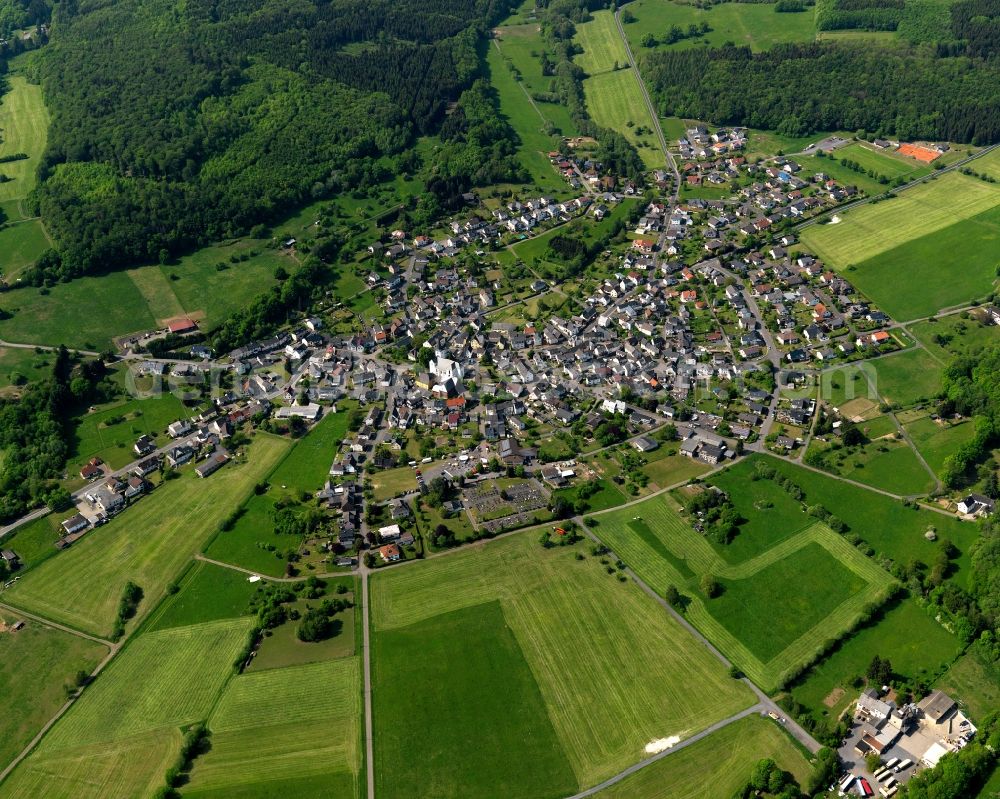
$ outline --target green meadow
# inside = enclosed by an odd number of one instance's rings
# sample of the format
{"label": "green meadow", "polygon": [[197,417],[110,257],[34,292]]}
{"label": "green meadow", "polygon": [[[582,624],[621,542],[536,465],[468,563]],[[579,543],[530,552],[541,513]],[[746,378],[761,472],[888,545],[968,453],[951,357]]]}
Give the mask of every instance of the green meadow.
{"label": "green meadow", "polygon": [[163,597],[166,589],[192,557],[218,529],[223,520],[251,493],[254,485],[271,471],[287,450],[287,441],[261,432],[246,450],[246,462],[233,462],[203,481],[186,469],[180,478],[168,481],[103,527],[95,529],[67,550],[42,562],[4,595],[8,603],[99,635],[110,635],[124,585],[130,580],[143,588],[144,598],[138,612],[141,618]]}
{"label": "green meadow", "polygon": [[176,759],[181,739],[180,729],[205,718],[232,674],[233,663],[244,646],[252,623],[248,620],[222,621],[142,634],[115,659],[0,788],[1,797],[59,796],[101,799],[124,799],[151,794],[163,782],[166,769]]}
{"label": "green meadow", "polygon": [[[20,631],[0,633],[0,695],[4,696],[5,712],[0,718],[0,770],[10,762],[66,701],[64,686],[73,684],[78,671],[90,672],[109,651],[105,646],[47,626],[32,620],[28,620]],[[22,618],[8,610],[0,610],[0,621],[9,625]]]}
{"label": "green meadow", "polygon": [[857,680],[863,676],[874,654],[889,659],[895,672],[907,678],[931,681],[947,667],[961,651],[960,641],[936,621],[913,599],[907,597],[890,603],[885,612],[842,641],[835,650],[812,668],[803,679],[797,682],[789,691],[791,698],[802,704],[817,721],[828,720],[833,722],[848,705],[856,700],[859,692]]}
{"label": "green meadow", "polygon": [[[301,544],[300,536],[275,533],[273,514],[277,503],[298,503],[323,487],[336,453],[347,429],[348,404],[344,403],[338,413],[329,413],[311,430],[294,444],[272,470],[261,474],[259,478],[267,484],[266,491],[250,495],[239,509],[239,514],[231,528],[221,531],[210,543],[205,553],[208,557],[273,576],[282,576],[285,570],[284,552]],[[272,546],[277,552],[267,549],[266,545]]]}
{"label": "green meadow", "polygon": [[[623,25],[636,59],[640,59],[644,53],[662,49],[678,49],[708,46],[717,47],[729,41],[739,45],[748,45],[755,51],[764,50],[781,43],[813,40],[815,32],[814,14],[811,8],[802,13],[776,13],[772,4],[721,4],[702,9],[691,4],[666,0],[636,0],[626,6],[637,21]],[[669,45],[664,43],[668,30],[676,24],[686,32],[691,24],[700,25],[707,22],[711,29],[705,36],[684,39]],[[647,48],[641,43],[646,33],[652,33],[657,40],[655,47]]]}
{"label": "green meadow", "polygon": [[762,759],[771,758],[783,769],[793,774],[802,785],[810,774],[811,766],[802,751],[791,743],[787,733],[771,720],[757,715],[751,715],[730,724],[691,746],[650,764],[621,782],[596,794],[599,799],[729,799],[744,786],[754,766]]}
{"label": "green meadow", "polygon": [[342,799],[360,796],[363,758],[360,658],[348,658],[239,675],[230,682],[208,720],[212,748],[195,762],[184,796],[219,799],[233,797],[327,796]]}
{"label": "green meadow", "polygon": [[[379,573],[371,581],[376,777],[378,795],[390,797],[433,795],[441,797],[554,796],[597,783],[643,757],[643,747],[651,740],[672,735],[687,736],[753,702],[749,692],[631,581],[618,581],[597,558],[582,555],[586,544],[545,550],[531,531],[405,568]],[[418,737],[423,741],[421,754],[404,769],[390,768],[402,746]],[[521,697],[515,708],[506,699],[512,692]]]}
{"label": "green meadow", "polygon": [[[904,320],[930,315],[942,308],[965,303],[992,290],[996,262],[989,254],[1000,233],[1000,190],[994,185],[954,171],[901,193],[898,197],[844,212],[837,223],[813,225],[802,232],[803,245],[838,270],[895,319]],[[993,153],[973,163],[977,169],[990,168],[996,159]],[[906,281],[897,280],[903,272],[911,278]]]}
{"label": "green meadow", "polygon": [[[800,532],[784,536],[754,557],[735,563],[725,561],[705,538],[694,530],[674,509],[670,498],[659,494],[639,504],[595,516],[592,531],[658,593],[663,594],[670,585],[680,590],[685,616],[729,658],[766,691],[775,689],[786,679],[786,675],[812,660],[828,639],[844,634],[867,607],[880,602],[892,580],[885,572],[825,526],[813,523],[803,529],[800,519],[792,517]],[[701,580],[711,574],[721,585],[721,593],[712,599],[702,594]],[[752,511],[736,503],[743,516],[751,517]],[[781,515],[771,520],[780,525]]]}

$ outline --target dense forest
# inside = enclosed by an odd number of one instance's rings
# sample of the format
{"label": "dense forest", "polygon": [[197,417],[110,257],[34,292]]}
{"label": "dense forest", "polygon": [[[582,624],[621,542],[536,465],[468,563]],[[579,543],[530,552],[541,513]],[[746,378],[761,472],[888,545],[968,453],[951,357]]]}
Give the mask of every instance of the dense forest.
{"label": "dense forest", "polygon": [[510,178],[517,167],[507,157],[512,136],[484,87],[473,86],[480,70],[480,47],[488,27],[509,12],[508,0],[335,0],[328,2],[289,0],[199,0],[181,4],[168,0],[123,0],[113,3],[71,0],[56,6],[50,43],[42,52],[36,66],[53,118],[35,201],[59,245],[57,254],[46,258],[29,277],[35,283],[161,258],[204,243],[243,233],[255,223],[274,221],[302,203],[385,180],[387,157],[406,153],[416,135],[439,130],[456,102],[460,119],[448,127],[449,156],[435,187],[444,198],[478,180]]}
{"label": "dense forest", "polygon": [[935,57],[924,50],[903,45],[883,45],[811,43],[780,45],[766,52],[752,53],[748,47],[729,46],[707,51],[701,49],[659,52],[647,56],[644,67],[662,115],[711,120],[718,124],[740,124],[777,131],[789,135],[804,135],[823,130],[865,130],[880,135],[893,135],[905,139],[945,140],[978,144],[1000,141],[1000,61],[962,57]]}
{"label": "dense forest", "polygon": [[51,8],[47,0],[0,0],[0,38],[5,38],[17,31],[23,31],[48,22],[50,17]]}

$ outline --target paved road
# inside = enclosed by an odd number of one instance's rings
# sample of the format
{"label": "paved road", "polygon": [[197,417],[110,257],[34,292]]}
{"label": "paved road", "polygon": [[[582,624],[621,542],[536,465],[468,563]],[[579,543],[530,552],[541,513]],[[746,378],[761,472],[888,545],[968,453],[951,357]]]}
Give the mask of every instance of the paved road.
{"label": "paved road", "polygon": [[674,183],[671,195],[672,202],[676,202],[679,196],[680,182],[680,174],[675,160],[667,145],[656,109],[651,99],[646,86],[642,78],[620,18],[621,9],[616,9],[614,15],[619,34],[622,40],[629,63],[638,83],[659,143],[664,154],[666,163],[674,177]]}
{"label": "paved road", "polygon": [[758,703],[730,717],[720,721],[672,747],[637,763],[633,765],[611,778],[593,787],[573,795],[567,799],[583,799],[594,795],[620,782],[638,771],[695,743],[736,721],[756,713],[767,713],[766,709]]}
{"label": "paved road", "polygon": [[[627,564],[624,572],[648,595],[653,599],[696,640],[701,644],[728,669],[733,665],[712,643],[695,628],[662,597],[640,578]],[[804,729],[791,718],[785,720],[784,726],[796,739],[811,752],[816,753],[822,746]],[[747,677],[741,679],[757,696],[759,709],[784,717],[786,713],[771,698]],[[578,516],[573,519],[591,539],[600,544],[605,543],[587,527],[582,517]]]}

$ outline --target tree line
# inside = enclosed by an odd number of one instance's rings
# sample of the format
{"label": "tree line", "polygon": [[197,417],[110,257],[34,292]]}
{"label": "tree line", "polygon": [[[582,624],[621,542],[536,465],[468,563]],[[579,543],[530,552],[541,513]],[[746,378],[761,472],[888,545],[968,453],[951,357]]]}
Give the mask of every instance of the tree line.
{"label": "tree line", "polygon": [[[661,115],[713,120],[716,124],[748,126],[774,130],[787,135],[804,135],[827,130],[867,130],[877,135],[911,139],[943,140],[984,144],[1000,140],[1000,61],[963,57],[938,57],[926,50],[899,45],[883,46],[817,42],[779,45],[766,52],[754,53],[748,47],[726,46],[712,50],[662,51],[646,55],[644,71],[653,87]],[[844,87],[831,92],[831,86]]]}

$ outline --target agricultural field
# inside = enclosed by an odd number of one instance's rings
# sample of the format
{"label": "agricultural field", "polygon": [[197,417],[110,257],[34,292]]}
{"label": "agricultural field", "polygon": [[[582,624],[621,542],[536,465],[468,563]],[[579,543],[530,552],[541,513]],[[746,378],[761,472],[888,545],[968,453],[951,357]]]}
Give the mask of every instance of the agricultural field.
{"label": "agricultural field", "polygon": [[178,591],[167,598],[148,620],[146,629],[153,630],[169,629],[218,620],[238,618],[249,614],[249,605],[252,597],[261,588],[250,583],[245,573],[225,568],[203,561],[196,561],[178,582]]}
{"label": "agricultural field", "polygon": [[361,726],[361,679],[359,658],[343,659],[239,675],[230,682],[207,723],[211,733],[211,750],[196,760],[184,796],[196,797],[330,796],[346,799],[359,796],[363,784]]}
{"label": "agricultural field", "polygon": [[10,762],[66,701],[64,686],[74,684],[77,671],[90,673],[109,650],[101,644],[52,628],[31,620],[25,620],[25,626],[16,632],[7,628],[23,617],[0,608],[0,694],[4,697],[5,711],[0,720],[0,770]]}
{"label": "agricultural field", "polygon": [[923,349],[916,348],[873,361],[870,365],[874,367],[877,379],[876,389],[884,401],[895,406],[907,407],[933,398],[941,390],[944,367],[942,362]]}
{"label": "agricultural field", "polygon": [[[901,193],[896,198],[850,210],[838,216],[839,222],[811,226],[802,232],[802,244],[844,275],[895,319],[906,320],[933,314],[941,308],[957,305],[988,293],[993,287],[995,263],[988,255],[1000,232],[1000,187],[954,171]],[[992,153],[982,158],[978,169],[989,168],[996,156]],[[911,277],[903,283],[897,279],[903,271]]]}
{"label": "agricultural field", "polygon": [[594,121],[599,125],[617,130],[636,146],[647,168],[662,168],[666,163],[652,128],[652,122],[635,75],[631,69],[624,68],[585,79],[583,83],[586,105]]}
{"label": "agricultural field", "polygon": [[934,472],[940,476],[946,458],[956,453],[963,445],[974,437],[975,425],[972,420],[964,420],[956,423],[931,419],[928,415],[903,425],[917,449]]}
{"label": "agricultural field", "polygon": [[792,744],[787,734],[769,719],[754,714],[734,722],[691,746],[649,765],[621,782],[596,794],[599,799],[729,799],[745,785],[753,768],[760,759],[772,758],[781,768],[793,774],[801,785],[810,775],[811,767],[803,752]]}
{"label": "agricultural field", "polygon": [[[930,526],[935,528],[939,537],[951,540],[962,554],[953,562],[956,581],[964,586],[968,578],[970,548],[979,536],[976,527],[949,516],[922,509],[907,507],[897,500],[772,457],[752,456],[722,472],[731,479],[726,489],[737,508],[745,517],[750,515],[764,483],[769,481],[752,479],[756,462],[764,462],[791,478],[802,489],[807,505],[820,504],[834,512],[847,524],[849,531],[855,533],[874,549],[876,553],[904,563],[915,558],[928,562],[934,557],[936,544],[925,540],[924,534]],[[713,482],[718,482],[718,476],[713,476]]]}
{"label": "agricultural field", "polygon": [[574,56],[574,62],[591,77],[620,68],[627,65],[628,59],[624,44],[621,40],[612,11],[595,11],[590,21],[576,26],[576,32],[573,43],[581,47],[583,52]]}
{"label": "agricultural field", "polygon": [[[0,172],[11,180],[0,184],[0,208],[10,222],[27,218],[29,213],[22,203],[35,187],[40,158],[46,147],[49,115],[44,102],[41,85],[29,83],[25,75],[17,74],[14,60],[9,66],[12,72],[7,76],[8,90],[0,99],[0,157],[24,152],[29,158],[8,162],[0,165]],[[0,269],[8,274],[10,268],[0,254]]]}
{"label": "agricultural field", "polygon": [[215,622],[142,634],[116,658],[1,787],[1,797],[64,796],[110,799],[149,795],[163,782],[166,768],[175,760],[181,737],[180,728],[205,718],[232,673],[232,664],[244,646],[253,622],[245,620]]}
{"label": "agricultural field", "polygon": [[[534,533],[527,532],[414,566],[378,574],[372,579],[373,669],[377,794],[383,796],[551,796],[596,783],[642,757],[648,741],[678,734],[682,739],[753,702],[751,695],[632,582],[616,580],[593,556],[575,557],[586,545],[542,549]],[[379,767],[417,737],[425,742],[421,756],[402,771]],[[518,712],[512,714],[506,696],[519,696]],[[696,693],[685,688],[695,682],[701,687]]]}
{"label": "agricultural field", "polygon": [[835,720],[850,703],[856,700],[860,689],[856,680],[862,677],[875,654],[889,659],[895,672],[906,677],[931,681],[947,667],[961,651],[961,642],[937,622],[914,599],[905,598],[893,601],[874,621],[864,625],[841,643],[835,650],[812,668],[789,691],[791,698],[805,707],[816,720]]}
{"label": "agricultural field", "polygon": [[92,277],[83,277],[45,289],[21,287],[5,295],[3,309],[13,316],[0,322],[0,338],[18,343],[63,344],[78,348],[102,350],[110,346],[113,338],[125,334],[158,327],[168,318],[184,314],[198,320],[204,329],[210,328],[275,283],[274,271],[280,265],[292,273],[298,266],[292,257],[267,249],[264,241],[245,240],[235,243],[207,247],[166,266],[154,265]]}
{"label": "agricultural field", "polygon": [[[246,499],[232,528],[223,531],[212,540],[205,553],[208,557],[273,576],[283,576],[285,569],[284,551],[298,548],[302,542],[298,535],[275,534],[273,515],[277,502],[297,503],[321,488],[328,478],[328,472],[340,442],[346,433],[349,403],[342,403],[337,414],[328,414],[304,437],[296,442],[279,462],[274,462],[274,469],[260,474],[259,479],[266,479],[268,486],[264,493],[255,493]],[[260,544],[273,547],[268,549]]]}
{"label": "agricultural field", "polygon": [[137,458],[132,446],[142,434],[147,434],[162,446],[169,440],[166,431],[167,426],[178,419],[187,418],[191,413],[176,396],[170,393],[164,393],[154,397],[119,401],[102,407],[97,411],[78,417],[71,439],[71,454],[67,467],[68,474],[74,475],[93,457],[98,457],[114,469],[122,468]]}
{"label": "agricultural field", "polygon": [[[751,559],[735,564],[728,563],[671,507],[669,498],[659,495],[629,508],[598,515],[592,531],[661,595],[673,584],[684,597],[684,612],[692,623],[764,690],[772,690],[782,683],[786,674],[810,660],[825,641],[846,631],[866,607],[879,602],[892,578],[843,539],[821,524],[812,524]],[[713,599],[703,596],[700,586],[703,576],[712,574],[722,585],[721,594]]]}
{"label": "agricultural field", "polygon": [[[547,153],[559,148],[559,136],[543,132],[543,126],[550,122],[555,128],[557,118],[561,125],[566,125],[569,116],[562,107],[545,103],[545,111],[531,99],[527,89],[522,82],[517,81],[511,70],[513,62],[505,60],[504,44],[496,41],[488,50],[486,59],[491,83],[497,92],[501,112],[516,132],[520,140],[518,151],[519,159],[530,176],[532,184],[537,190],[559,197],[568,197],[571,189],[550,163]],[[560,109],[550,115],[546,115],[551,109]]]}
{"label": "agricultural field", "polygon": [[289,447],[285,440],[260,432],[246,451],[245,462],[232,462],[206,480],[198,479],[191,470],[185,470],[180,478],[167,481],[149,496],[57,556],[44,561],[7,592],[5,602],[104,637],[110,633],[124,585],[130,580],[140,586],[145,594],[138,614],[140,618],[159,601],[169,583],[177,576],[187,561],[217,532],[220,524],[276,465]]}
{"label": "agricultural field", "polygon": [[934,685],[962,703],[975,720],[980,720],[992,713],[1000,706],[1000,675],[995,666],[991,668],[984,665],[973,652],[969,652],[959,657]]}
{"label": "agricultural field", "polygon": [[[768,49],[776,44],[812,40],[815,34],[814,12],[810,9],[803,13],[776,13],[772,4],[722,4],[703,9],[690,4],[665,0],[636,0],[626,6],[637,20],[623,26],[636,59],[641,61],[643,54],[664,49],[678,49],[707,46],[717,47],[728,41],[749,46],[755,51]],[[686,32],[690,25],[700,25],[707,22],[711,29],[706,35],[694,38],[685,38],[672,44],[665,44],[666,34],[672,26],[677,25]],[[644,46],[641,41],[647,33],[652,33],[658,43],[652,48]]]}

